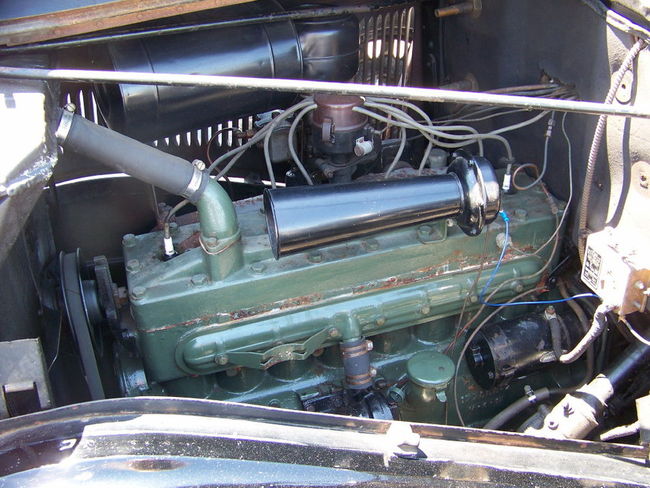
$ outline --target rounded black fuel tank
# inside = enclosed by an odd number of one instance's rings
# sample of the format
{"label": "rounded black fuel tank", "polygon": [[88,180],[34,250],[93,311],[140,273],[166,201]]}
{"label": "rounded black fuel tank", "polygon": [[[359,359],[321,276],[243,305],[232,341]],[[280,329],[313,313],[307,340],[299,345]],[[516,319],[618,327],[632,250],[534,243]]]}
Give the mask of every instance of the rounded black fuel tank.
{"label": "rounded black fuel tank", "polygon": [[[358,65],[358,20],[353,16],[337,16],[311,20],[282,21],[223,28],[110,43],[100,52],[96,52],[97,62],[117,71],[244,76],[267,78],[307,79],[323,81],[347,81],[355,75]],[[95,87],[95,93],[101,113],[111,128],[135,138],[147,141],[213,125],[218,122],[284,107],[293,101],[295,94],[266,91],[253,91],[241,89],[216,89],[212,87],[189,87],[100,84]],[[246,9],[238,14],[240,18],[276,13],[283,9],[276,1],[246,3]]]}

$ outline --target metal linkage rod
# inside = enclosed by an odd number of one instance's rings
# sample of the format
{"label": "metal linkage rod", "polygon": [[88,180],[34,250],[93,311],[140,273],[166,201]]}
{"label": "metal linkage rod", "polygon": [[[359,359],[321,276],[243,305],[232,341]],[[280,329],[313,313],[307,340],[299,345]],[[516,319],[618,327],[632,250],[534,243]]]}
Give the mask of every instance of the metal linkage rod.
{"label": "metal linkage rod", "polygon": [[74,81],[104,83],[121,83],[151,85],[186,86],[199,86],[232,89],[272,90],[299,93],[327,93],[381,97],[391,97],[410,100],[445,103],[456,103],[521,108],[529,110],[546,110],[601,115],[646,118],[650,118],[650,109],[645,107],[613,105],[593,102],[529,97],[486,93],[410,87],[368,85],[347,83],[284,79],[278,79],[161,73],[125,72],[92,70],[23,68],[0,66],[0,78],[28,79],[58,81]]}

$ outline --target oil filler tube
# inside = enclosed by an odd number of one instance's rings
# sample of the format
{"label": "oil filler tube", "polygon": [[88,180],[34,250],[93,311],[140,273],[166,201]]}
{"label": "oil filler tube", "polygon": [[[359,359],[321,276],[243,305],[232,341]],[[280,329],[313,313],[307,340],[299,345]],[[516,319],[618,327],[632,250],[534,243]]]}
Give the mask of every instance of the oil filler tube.
{"label": "oil filler tube", "polygon": [[309,249],[396,228],[444,218],[455,218],[459,226],[469,235],[479,235],[484,225],[494,221],[500,208],[500,195],[498,182],[493,169],[485,158],[473,157],[464,152],[457,152],[445,175],[422,177],[400,180],[338,184],[266,190],[264,194],[264,204],[271,247],[276,258]]}

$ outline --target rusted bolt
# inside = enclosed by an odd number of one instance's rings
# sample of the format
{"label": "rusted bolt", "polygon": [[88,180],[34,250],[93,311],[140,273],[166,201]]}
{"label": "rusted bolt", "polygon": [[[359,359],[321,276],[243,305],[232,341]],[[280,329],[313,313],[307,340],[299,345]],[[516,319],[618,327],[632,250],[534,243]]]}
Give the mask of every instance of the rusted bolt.
{"label": "rusted bolt", "polygon": [[136,243],[136,239],[134,234],[128,234],[124,235],[123,238],[122,243],[124,247],[133,247]]}
{"label": "rusted bolt", "polygon": [[421,314],[426,315],[428,315],[431,311],[430,307],[428,305],[424,305],[420,310]]}
{"label": "rusted bolt", "polygon": [[307,258],[310,262],[315,263],[320,263],[322,260],[322,253],[318,251],[315,251],[308,254]]}
{"label": "rusted bolt", "polygon": [[375,322],[378,327],[382,327],[386,323],[386,319],[383,317],[378,317]]}
{"label": "rusted bolt", "polygon": [[191,283],[196,286],[199,286],[204,285],[207,281],[207,276],[204,274],[196,274],[191,277]]}
{"label": "rusted bolt", "polygon": [[258,262],[251,264],[250,268],[253,273],[260,274],[266,269],[266,267],[263,263],[259,262]]}
{"label": "rusted bolt", "polygon": [[134,300],[139,300],[143,298],[146,293],[146,288],[145,288],[141,286],[136,286],[132,289],[131,294],[131,298]]}
{"label": "rusted bolt", "polygon": [[220,365],[222,365],[222,366],[227,364],[229,360],[227,355],[219,355],[215,357],[215,362]]}
{"label": "rusted bolt", "polygon": [[128,272],[133,273],[137,272],[140,268],[140,264],[138,260],[136,259],[132,259],[127,261],[126,268]]}
{"label": "rusted bolt", "polygon": [[328,333],[330,337],[335,338],[340,337],[340,335],[341,335],[339,330],[335,328],[331,328]]}

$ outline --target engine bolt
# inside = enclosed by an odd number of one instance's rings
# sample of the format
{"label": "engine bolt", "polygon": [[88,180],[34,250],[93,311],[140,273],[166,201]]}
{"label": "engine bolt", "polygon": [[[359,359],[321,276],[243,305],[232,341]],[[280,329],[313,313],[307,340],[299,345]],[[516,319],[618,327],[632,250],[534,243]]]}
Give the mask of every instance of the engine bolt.
{"label": "engine bolt", "polygon": [[453,219],[447,219],[446,222],[447,227],[453,227],[455,223]]}
{"label": "engine bolt", "polygon": [[420,309],[421,314],[426,315],[428,315],[430,312],[431,311],[429,306],[427,304]]}
{"label": "engine bolt", "polygon": [[377,371],[376,368],[371,367],[369,371],[369,373],[371,377],[375,377],[377,375]]}
{"label": "engine bolt", "polygon": [[196,274],[191,277],[191,283],[196,286],[199,286],[204,285],[207,281],[207,276],[204,274]]}
{"label": "engine bolt", "polygon": [[557,421],[550,419],[547,424],[549,429],[554,430],[558,429],[558,425]]}
{"label": "engine bolt", "polygon": [[310,262],[314,263],[318,263],[322,262],[322,255],[319,251],[315,251],[310,253],[309,253],[307,258]]}
{"label": "engine bolt", "polygon": [[372,341],[371,340],[367,340],[366,343],[366,347],[367,351],[372,351],[374,347],[374,345]]}
{"label": "engine bolt", "polygon": [[644,283],[643,282],[639,280],[634,283],[634,286],[639,290],[643,290],[646,288]]}
{"label": "engine bolt", "polygon": [[136,286],[132,289],[131,294],[131,298],[135,300],[139,300],[143,298],[146,293],[146,288],[145,288],[141,286]]}
{"label": "engine bolt", "polygon": [[219,355],[215,357],[215,362],[220,365],[222,365],[222,366],[227,364],[229,360],[227,355]]}
{"label": "engine bolt", "polygon": [[335,328],[331,328],[328,333],[330,337],[335,338],[340,337],[340,335],[341,335],[339,330]]}
{"label": "engine bolt", "polygon": [[216,248],[218,244],[218,240],[214,237],[208,237],[203,239],[203,242],[206,248],[211,249],[212,249]]}
{"label": "engine bolt", "polygon": [[200,160],[197,159],[192,162],[192,164],[200,171],[202,171],[206,169],[206,166],[204,162]]}
{"label": "engine bolt", "polygon": [[382,327],[386,323],[386,319],[383,317],[378,317],[375,322],[378,327]]}
{"label": "engine bolt", "polygon": [[365,248],[369,251],[375,251],[379,249],[379,243],[374,239],[366,239],[368,240],[364,240],[364,244]]}
{"label": "engine bolt", "polygon": [[266,269],[266,267],[263,263],[259,262],[256,262],[251,264],[250,268],[253,273],[260,274]]}
{"label": "engine bolt", "polygon": [[136,241],[135,235],[130,233],[123,236],[123,238],[122,243],[124,247],[132,247],[135,245]]}
{"label": "engine bolt", "polygon": [[133,273],[137,272],[140,268],[140,264],[138,260],[136,259],[132,259],[127,261],[126,268],[128,272]]}
{"label": "engine bolt", "polygon": [[519,209],[515,209],[515,213],[514,211],[515,217],[519,220],[524,221],[527,219],[528,213],[525,209],[517,208]]}

